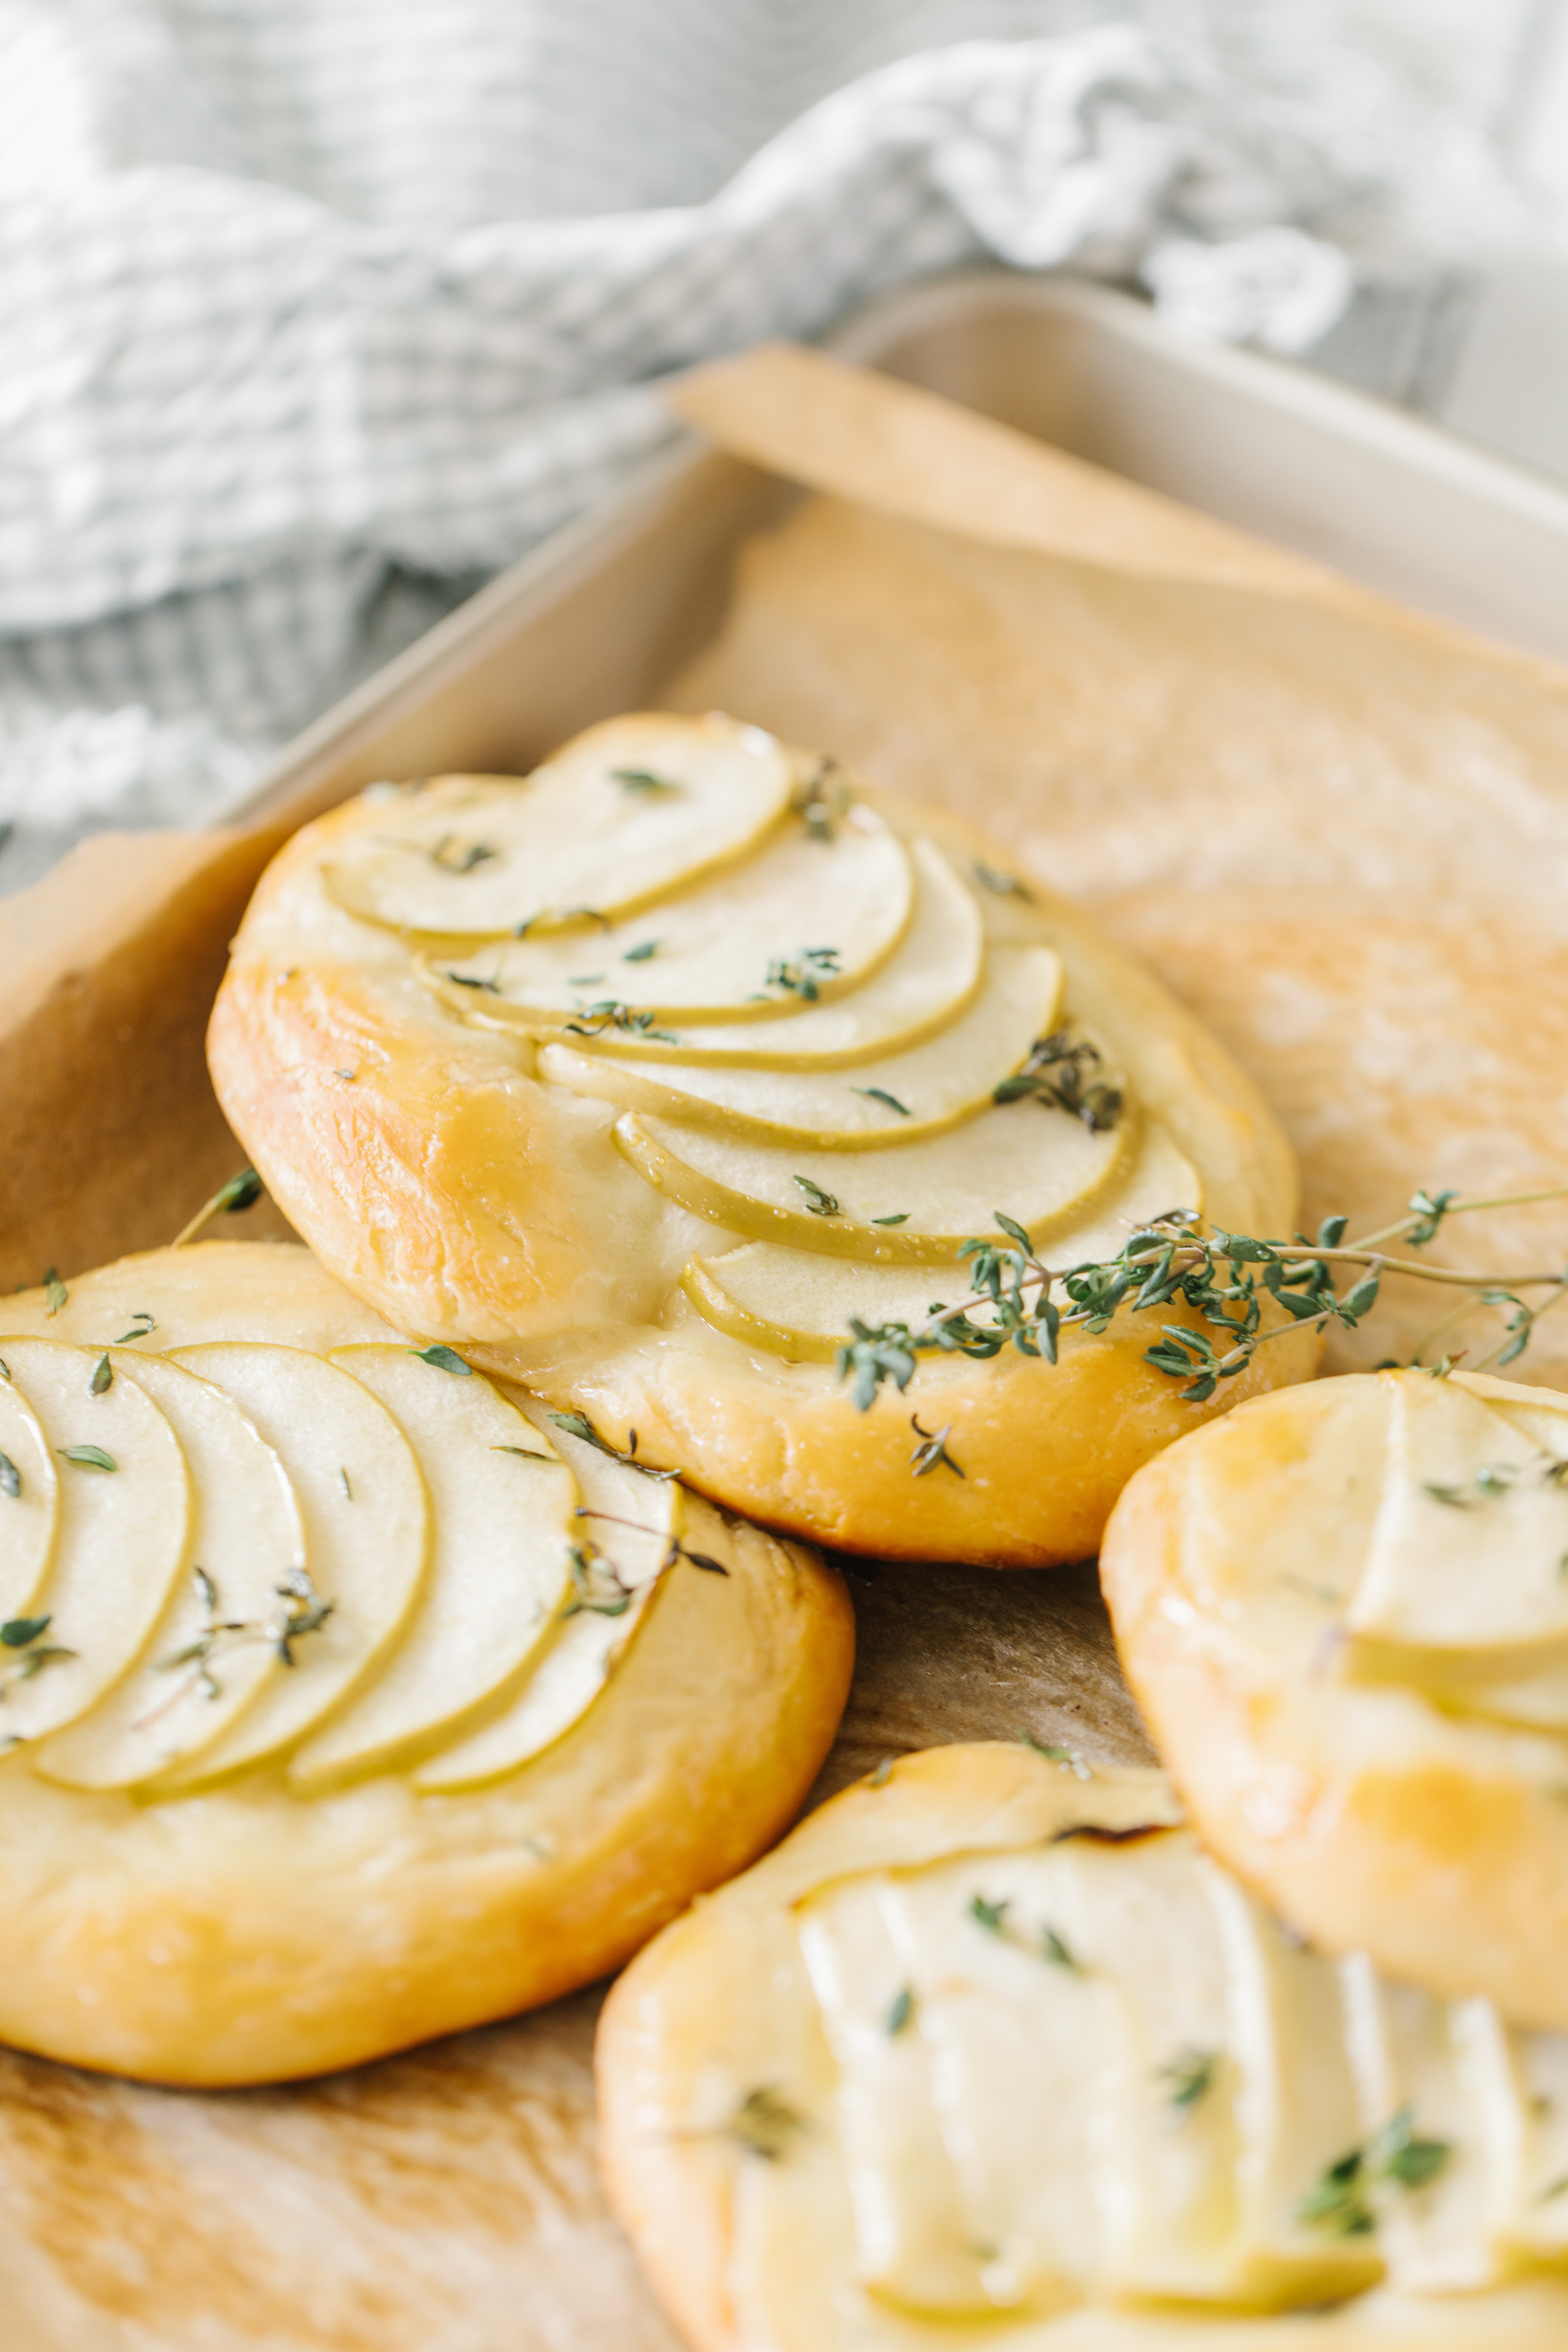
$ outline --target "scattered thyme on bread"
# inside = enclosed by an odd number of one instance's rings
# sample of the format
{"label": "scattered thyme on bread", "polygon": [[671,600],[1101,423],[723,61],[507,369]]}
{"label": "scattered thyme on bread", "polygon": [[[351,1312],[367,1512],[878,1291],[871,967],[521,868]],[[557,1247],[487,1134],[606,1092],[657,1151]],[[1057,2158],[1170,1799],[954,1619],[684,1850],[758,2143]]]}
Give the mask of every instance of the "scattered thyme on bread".
{"label": "scattered thyme on bread", "polygon": [[[853,1379],[855,1403],[867,1412],[886,1381],[907,1390],[921,1355],[942,1351],[990,1360],[1010,1344],[1024,1354],[1056,1362],[1060,1329],[1073,1325],[1101,1333],[1122,1306],[1145,1313],[1182,1301],[1226,1338],[1219,1347],[1194,1325],[1165,1326],[1143,1360],[1157,1370],[1184,1383],[1182,1397],[1199,1404],[1248,1365],[1258,1349],[1294,1328],[1335,1322],[1352,1329],[1374,1307],[1384,1276],[1429,1282],[1472,1293],[1461,1314],[1483,1306],[1510,1309],[1502,1339],[1471,1369],[1502,1368],[1526,1352],[1536,1318],[1568,1290],[1568,1268],[1498,1276],[1389,1255],[1385,1244],[1424,1248],[1449,1216],[1563,1197],[1568,1186],[1466,1202],[1452,1192],[1415,1192],[1404,1218],[1347,1244],[1345,1216],[1324,1219],[1316,1242],[1266,1240],[1215,1229],[1206,1234],[1196,1213],[1178,1209],[1150,1220],[1109,1260],[1053,1269],[1037,1251],[1024,1225],[998,1210],[994,1218],[1006,1244],[972,1237],[961,1245],[974,1282],[969,1296],[952,1305],[933,1304],[927,1322],[868,1324],[854,1317],[837,1360],[840,1379]],[[1458,1318],[1449,1316],[1419,1346],[1411,1365],[1442,1378],[1461,1359],[1445,1354],[1431,1365],[1420,1362],[1426,1343],[1451,1329]],[[1268,1299],[1283,1312],[1267,1329],[1262,1318]],[[1356,1271],[1345,1288],[1335,1289],[1335,1267]],[[1540,1289],[1550,1295],[1533,1306],[1518,1294]],[[935,1465],[916,1453],[915,1475]],[[1457,1495],[1439,1497],[1463,1506],[1480,1498]]]}

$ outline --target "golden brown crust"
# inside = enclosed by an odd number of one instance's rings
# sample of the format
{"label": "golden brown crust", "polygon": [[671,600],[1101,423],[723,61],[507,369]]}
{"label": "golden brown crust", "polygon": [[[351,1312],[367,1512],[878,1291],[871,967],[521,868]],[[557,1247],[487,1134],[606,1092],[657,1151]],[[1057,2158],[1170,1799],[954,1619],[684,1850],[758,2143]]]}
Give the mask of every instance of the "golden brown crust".
{"label": "golden brown crust", "polygon": [[[832,1742],[853,1669],[853,1615],[840,1579],[814,1555],[706,1516],[694,1538],[730,1561],[722,1577],[679,1560],[667,1571],[611,1680],[562,1738],[510,1778],[455,1796],[422,1794],[399,1774],[307,1801],[289,1793],[281,1769],[258,1771],[203,1795],[161,1802],[62,1790],[33,1771],[24,1747],[0,1762],[0,2041],[71,2063],[187,2085],[268,2082],[338,2068],[544,2002],[615,1969],[698,1890],[724,1881],[770,1845],[798,1810]],[[41,1291],[11,1300],[0,1326],[83,1340],[114,1336],[113,1316],[145,1308],[157,1318],[144,1352],[239,1332],[318,1349],[377,1335],[374,1319],[295,1246],[201,1244],[131,1259],[79,1280],[53,1318]]]}
{"label": "golden brown crust", "polygon": [[[1300,1617],[1283,1617],[1261,1574],[1272,1530],[1292,1528],[1324,1558],[1363,1540],[1364,1528],[1333,1496],[1334,1478],[1352,1448],[1381,1443],[1384,1380],[1355,1375],[1262,1400],[1160,1456],[1132,1480],[1111,1517],[1100,1562],[1123,1664],[1155,1739],[1206,1839],[1268,1902],[1331,1953],[1366,1949],[1386,1972],[1449,1997],[1485,1992],[1510,2021],[1538,2027],[1568,2028],[1568,1763],[1561,1739],[1446,1715],[1412,1689],[1348,1682],[1327,1670],[1326,1625],[1303,1596]],[[1480,1379],[1485,1393],[1561,1405],[1554,1394]]]}
{"label": "golden brown crust", "polygon": [[[337,1276],[383,1314],[433,1339],[482,1343],[479,1360],[591,1412],[606,1431],[681,1467],[699,1490],[774,1526],[851,1549],[905,1558],[956,1557],[1000,1566],[1049,1564],[1092,1552],[1112,1498],[1135,1467],[1198,1419],[1312,1368],[1311,1334],[1271,1345],[1207,1407],[1186,1406],[1141,1360],[1153,1334],[1126,1318],[1100,1340],[1070,1334],[1058,1368],[1022,1359],[923,1362],[902,1404],[889,1393],[862,1415],[829,1365],[791,1365],[710,1329],[678,1293],[686,1259],[726,1238],[661,1199],[612,1149],[613,1106],[539,1085],[527,1040],[471,1027],[414,982],[402,943],[326,904],[314,876],[328,851],[376,817],[355,802],[300,834],[262,880],[214,1013],[208,1048],[220,1098],[280,1204]],[[1289,1151],[1262,1098],[1196,1022],[1081,916],[1040,890],[1037,919],[1019,905],[1020,936],[1047,935],[1067,945],[1079,994],[1108,1009],[1136,1093],[1200,1171],[1211,1215],[1241,1230],[1289,1231],[1295,1212]],[[963,1477],[911,1478],[910,1410],[952,1425]],[[997,859],[990,844],[949,819],[921,823],[955,857]]]}

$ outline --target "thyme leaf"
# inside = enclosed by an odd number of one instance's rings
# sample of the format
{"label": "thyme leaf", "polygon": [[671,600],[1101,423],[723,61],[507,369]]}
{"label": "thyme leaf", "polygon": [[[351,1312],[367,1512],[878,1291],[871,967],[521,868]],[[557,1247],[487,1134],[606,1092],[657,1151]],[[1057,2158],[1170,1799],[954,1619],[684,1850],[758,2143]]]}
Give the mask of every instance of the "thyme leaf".
{"label": "thyme leaf", "polygon": [[89,1444],[79,1444],[58,1450],[63,1458],[76,1466],[104,1472],[115,1472],[118,1466],[114,1459],[100,1446]]}
{"label": "thyme leaf", "polygon": [[661,942],[657,940],[651,940],[641,943],[625,953],[621,961],[634,963],[647,961],[655,956]]}
{"label": "thyme leaf", "polygon": [[462,988],[491,993],[499,996],[501,992],[498,982],[491,978],[462,973],[451,968],[445,968],[443,977]]}
{"label": "thyme leaf", "polygon": [[829,780],[838,772],[838,763],[827,755],[824,755],[813,775],[797,788],[792,798],[792,810],[800,816],[808,837],[828,845],[836,839],[837,824],[850,808],[852,794],[843,784],[830,785]]}
{"label": "thyme leaf", "polygon": [[[889,1092],[878,1087],[854,1087],[850,1090],[865,1097],[878,1101],[901,1117],[908,1118],[911,1115],[909,1108]],[[880,1223],[892,1221],[880,1219],[872,1221]]]}
{"label": "thyme leaf", "polygon": [[988,891],[996,896],[1016,896],[1026,903],[1035,903],[1035,893],[1016,877],[977,859],[971,862],[975,879]]}
{"label": "thyme leaf", "polygon": [[1005,1931],[1006,1915],[1011,1906],[1006,1899],[993,1903],[977,1894],[972,1898],[969,1907],[970,1915],[980,1927],[992,1934],[1001,1936]]}
{"label": "thyme leaf", "polygon": [[1088,1781],[1093,1779],[1092,1769],[1075,1751],[1064,1746],[1043,1741],[1026,1728],[1017,1735],[1022,1744],[1043,1758],[1071,1772],[1079,1780]]}
{"label": "thyme leaf", "polygon": [[549,1419],[565,1433],[594,1447],[609,1457],[655,1480],[678,1479],[681,1475],[679,1468],[658,1468],[638,1458],[637,1431],[629,1431],[629,1449],[622,1452],[604,1438],[588,1417],[578,1410],[564,1412],[550,1411]]}
{"label": "thyme leaf", "polygon": [[995,1086],[992,1098],[1000,1105],[1027,1098],[1062,1109],[1079,1118],[1092,1132],[1108,1131],[1115,1128],[1124,1105],[1121,1091],[1095,1076],[1102,1059],[1097,1047],[1086,1041],[1073,1042],[1068,1029],[1061,1028],[1036,1041],[1020,1070]]}
{"label": "thyme leaf", "polygon": [[144,1338],[156,1328],[155,1318],[145,1310],[135,1310],[132,1318],[132,1328],[121,1335],[111,1344],[123,1346]]}
{"label": "thyme leaf", "polygon": [[424,1349],[409,1349],[407,1352],[423,1361],[450,1375],[458,1377],[471,1377],[473,1368],[453,1349],[443,1343],[435,1343]]}
{"label": "thyme leaf", "polygon": [[683,787],[645,768],[613,768],[609,774],[628,792],[645,797],[679,793]]}
{"label": "thyme leaf", "polygon": [[910,1213],[899,1213],[871,1219],[870,1223],[879,1227],[897,1227],[907,1222]]}
{"label": "thyme leaf", "polygon": [[22,1492],[22,1482],[20,1471],[9,1456],[0,1452],[0,1494],[10,1499],[18,1499]]}
{"label": "thyme leaf", "polygon": [[1048,1962],[1076,1975],[1084,1973],[1082,1966],[1058,1931],[1047,1925],[1041,1931],[1041,1956]]}
{"label": "thyme leaf", "polygon": [[1191,2048],[1182,2052],[1171,2062],[1158,2070],[1161,2078],[1170,2084],[1169,2099],[1171,2106],[1181,2116],[1190,2113],[1209,2093],[1217,2078],[1221,2063],[1221,2054],[1217,2052]]}
{"label": "thyme leaf", "polygon": [[773,2086],[760,2086],[745,2094],[725,2128],[725,2136],[753,2156],[772,2164],[782,2160],[799,2136],[810,2128],[805,2117],[784,2099]]}
{"label": "thyme leaf", "polygon": [[833,1217],[842,1214],[838,1199],[808,1178],[795,1173],[791,1179],[806,1197],[805,1203],[808,1213],[821,1217]]}
{"label": "thyme leaf", "polygon": [[889,2038],[896,2038],[907,2029],[914,2014],[916,2000],[912,1988],[906,1983],[898,1992],[888,2011],[885,2029]]}
{"label": "thyme leaf", "polygon": [[818,1002],[823,980],[839,975],[840,950],[831,947],[802,949],[794,958],[774,959],[767,967],[766,985],[798,994],[805,1003]]}
{"label": "thyme leaf", "polygon": [[220,1213],[237,1214],[248,1210],[259,1198],[264,1189],[259,1173],[254,1167],[247,1167],[230,1179],[207,1201],[175,1238],[171,1246],[179,1248],[193,1240],[215,1216]]}
{"label": "thyme leaf", "polygon": [[677,1034],[658,1029],[654,1025],[657,1016],[651,1012],[637,1011],[620,1000],[604,999],[578,1008],[583,1019],[563,1024],[566,1033],[591,1037],[598,1036],[612,1029],[625,1034],[644,1036],[655,1041],[679,1045],[680,1041]]}
{"label": "thyme leaf", "polygon": [[519,1445],[508,1444],[492,1444],[488,1450],[500,1452],[531,1461],[552,1464],[557,1460],[555,1456]]}
{"label": "thyme leaf", "polygon": [[44,1639],[53,1621],[49,1613],[34,1617],[15,1619],[0,1624],[0,1648],[9,1654],[11,1662],[0,1677],[0,1703],[51,1664],[65,1662],[78,1654],[64,1646],[47,1643]]}
{"label": "thyme leaf", "polygon": [[1415,2130],[1412,2108],[1404,2105],[1363,2148],[1352,2150],[1331,2165],[1297,2208],[1298,2218],[1308,2226],[1345,2236],[1367,2235],[1376,2228],[1371,2193],[1381,2184],[1414,2192],[1436,2179],[1452,2159],[1452,2147],[1445,2141],[1419,2137]]}
{"label": "thyme leaf", "polygon": [[108,1353],[103,1353],[94,1370],[89,1383],[89,1392],[95,1396],[105,1392],[112,1383],[114,1375]]}
{"label": "thyme leaf", "polygon": [[490,845],[479,842],[454,853],[454,835],[444,836],[427,851],[429,861],[443,871],[457,876],[466,876],[483,863],[496,859],[500,853]]}
{"label": "thyme leaf", "polygon": [[962,1478],[965,1474],[948,1451],[946,1442],[951,1433],[952,1423],[946,1423],[936,1433],[927,1431],[914,1413],[910,1415],[910,1425],[919,1441],[910,1458],[912,1474],[917,1478],[926,1476],[942,1465]]}
{"label": "thyme leaf", "polygon": [[572,1592],[560,1613],[564,1620],[584,1612],[615,1618],[626,1613],[631,1605],[632,1592],[622,1581],[618,1571],[592,1543],[569,1547],[569,1556]]}
{"label": "thyme leaf", "polygon": [[46,1315],[52,1319],[68,1301],[68,1290],[54,1267],[49,1267],[44,1276],[43,1282],[46,1297]]}

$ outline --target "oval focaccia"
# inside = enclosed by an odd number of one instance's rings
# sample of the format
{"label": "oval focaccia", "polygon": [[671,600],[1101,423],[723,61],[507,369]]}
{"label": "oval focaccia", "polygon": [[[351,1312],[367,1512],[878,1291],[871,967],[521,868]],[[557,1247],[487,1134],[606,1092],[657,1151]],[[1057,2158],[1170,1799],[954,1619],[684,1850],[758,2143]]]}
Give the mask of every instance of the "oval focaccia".
{"label": "oval focaccia", "polygon": [[1089,1768],[1019,1746],[952,1747],[907,1757],[821,1808],[760,1865],[662,1933],[617,1982],[602,2020],[598,2056],[602,2159],[611,2196],[668,2311],[697,2352],[906,2352],[928,2344],[1008,2352],[1282,2352],[1298,2344],[1331,2352],[1547,2352],[1567,2339],[1568,2037],[1509,2031],[1484,1999],[1443,2002],[1382,1978],[1363,1957],[1334,1963],[1293,1938],[1193,1837],[1161,1773]]}
{"label": "oval focaccia", "polygon": [[1484,1992],[1511,2019],[1568,2029],[1568,1398],[1480,1375],[1395,1370],[1331,1381],[1264,1401],[1171,1450],[1133,1482],[1111,1518],[1101,1569],[1123,1662],[1156,1740],[1207,1840],[1299,1927],[1331,1951],[1365,1949],[1394,1974],[1447,1996]]}
{"label": "oval focaccia", "polygon": [[984,842],[935,814],[883,802],[832,764],[730,719],[652,714],[605,721],[526,779],[470,776],[370,791],[300,833],[266,875],[242,927],[210,1026],[210,1060],[220,1099],[279,1202],[332,1273],[376,1310],[426,1339],[460,1345],[686,1477],[710,1497],[790,1532],[877,1554],[1028,1565],[1085,1557],[1131,1471],[1205,1414],[1311,1369],[1315,1334],[1285,1335],[1200,1406],[1143,1358],[1161,1334],[1148,1312],[1075,1323],[1068,1294],[1058,1361],[977,1286],[973,1244],[1031,1249],[1055,1276],[1117,1255],[1147,1220],[1180,1209],[1248,1234],[1289,1231],[1295,1189],[1288,1148],[1256,1091],[1199,1026],[1079,914],[1008,871]]}
{"label": "oval focaccia", "polygon": [[581,1414],[561,1414],[383,1325],[296,1245],[208,1244],[150,1254],[5,1303],[0,1334],[0,2041],[71,2063],[182,2084],[268,2082],[342,2066],[549,2000],[616,1967],[692,1895],[745,1865],[791,1819],[832,1741],[852,1667],[853,1622],[839,1579],[810,1551],[764,1535],[609,1445]]}

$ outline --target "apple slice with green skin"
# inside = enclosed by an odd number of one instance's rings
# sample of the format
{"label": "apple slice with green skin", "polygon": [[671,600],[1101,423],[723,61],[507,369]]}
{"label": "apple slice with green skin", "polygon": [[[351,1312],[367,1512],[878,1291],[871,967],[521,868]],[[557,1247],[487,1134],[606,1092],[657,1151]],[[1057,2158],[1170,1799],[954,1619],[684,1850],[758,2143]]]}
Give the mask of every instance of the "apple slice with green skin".
{"label": "apple slice with green skin", "polygon": [[33,1613],[48,1621],[33,1642],[0,1651],[0,1738],[41,1740],[83,1716],[133,1667],[186,1567],[194,1516],[185,1460],[171,1423],[145,1391],[129,1380],[103,1381],[101,1352],[34,1337],[0,1339],[11,1379],[31,1406],[59,1466],[58,1524],[53,1557]]}
{"label": "apple slice with green skin", "polygon": [[[542,1435],[548,1434],[567,1463],[582,1496],[570,1597],[556,1610],[550,1643],[509,1704],[493,1718],[415,1770],[414,1785],[430,1793],[453,1793],[498,1780],[520,1769],[572,1728],[596,1699],[647,1614],[678,1541],[683,1540],[693,1499],[671,1479],[653,1476],[564,1429],[549,1410],[514,1391],[520,1411]],[[728,1549],[724,1527],[715,1514],[700,1506],[708,1551],[721,1558]],[[704,1549],[702,1538],[693,1537],[693,1549]]]}
{"label": "apple slice with green skin", "polygon": [[1568,1418],[1559,1451],[1550,1450],[1515,1419],[1453,1374],[1445,1379],[1393,1383],[1384,1489],[1363,1570],[1344,1619],[1352,1635],[1380,1644],[1463,1653],[1475,1662],[1529,1644],[1568,1642]]}
{"label": "apple slice with green skin", "polygon": [[[889,958],[847,995],[805,1004],[794,1013],[710,1025],[686,1026],[672,1039],[654,1029],[605,1024],[587,1047],[595,1056],[744,1068],[818,1069],[847,1067],[900,1051],[935,1034],[965,1011],[982,983],[984,958],[984,926],[975,898],[932,844],[918,839],[910,848],[915,877],[914,907],[907,930]],[[458,1008],[475,1025],[513,1027],[489,1013],[493,1000],[482,991],[458,992],[469,999]]]}
{"label": "apple slice with green skin", "polygon": [[151,1396],[176,1433],[191,1479],[194,1516],[190,1572],[179,1581],[139,1665],[90,1711],[41,1748],[34,1766],[46,1778],[68,1787],[102,1790],[134,1787],[214,1742],[245,1711],[266,1683],[283,1670],[265,1628],[279,1612],[279,1582],[304,1561],[304,1537],[293,1490],[277,1455],[228,1396],[176,1363],[116,1348],[108,1354],[116,1382],[132,1383]]}
{"label": "apple slice with green skin", "polygon": [[458,1376],[395,1346],[358,1346],[332,1351],[329,1360],[353,1375],[392,1412],[417,1454],[433,1505],[433,1549],[427,1586],[401,1641],[381,1673],[290,1759],[289,1783],[303,1795],[370,1772],[403,1768],[459,1734],[466,1720],[514,1676],[545,1640],[570,1591],[570,1549],[580,1537],[577,1484],[554,1447],[479,1375]]}
{"label": "apple slice with green skin", "polygon": [[479,993],[492,1019],[526,1029],[604,1026],[605,1016],[591,1012],[595,1003],[617,1003],[668,1026],[775,1021],[858,988],[893,952],[907,929],[914,899],[914,872],[907,846],[879,815],[856,803],[827,843],[810,836],[797,821],[785,819],[750,860],[635,921],[497,944],[454,963],[426,957],[424,968],[447,1003],[466,1011]]}
{"label": "apple slice with green skin", "polygon": [[629,1112],[611,1130],[617,1148],[641,1175],[681,1208],[732,1233],[837,1258],[926,1265],[955,1257],[966,1239],[993,1231],[998,1207],[1037,1239],[1088,1206],[1118,1175],[1135,1147],[1138,1117],[1128,1108],[1110,1130],[1095,1131],[1062,1109],[1026,1100],[994,1107],[928,1139],[847,1155],[804,1147],[776,1147]]}
{"label": "apple slice with green skin", "polygon": [[22,1618],[34,1603],[47,1577],[56,1541],[58,1512],[58,1475],[41,1424],[26,1401],[9,1381],[8,1372],[0,1382],[0,1623]]}
{"label": "apple slice with green skin", "polygon": [[769,1143],[841,1150],[863,1150],[933,1135],[976,1115],[990,1103],[998,1086],[1020,1068],[1036,1042],[1054,1031],[1063,985],[1060,961],[1048,948],[996,950],[989,959],[985,982],[972,1004],[950,1027],[919,1046],[846,1070],[755,1070],[700,1066],[649,1067],[550,1044],[539,1053],[540,1076],[578,1093],[601,1096],[626,1107]]}
{"label": "apple slice with green skin", "polygon": [[[682,1287],[706,1320],[748,1345],[798,1360],[832,1362],[848,1336],[851,1316],[871,1326],[892,1322],[916,1328],[940,1305],[954,1305],[973,1293],[973,1276],[965,1260],[916,1266],[867,1266],[768,1243],[752,1243],[712,1259],[692,1259],[682,1276]],[[1174,1208],[1202,1209],[1202,1186],[1196,1172],[1160,1125],[1148,1121],[1125,1182],[1079,1217],[1054,1231],[1042,1245],[1050,1266],[1062,1270],[1113,1257],[1141,1223]],[[988,1304],[969,1310],[976,1323],[993,1319]],[[988,1219],[981,1233],[1006,1241]]]}
{"label": "apple slice with green skin", "polygon": [[616,919],[700,880],[753,848],[786,812],[795,784],[792,764],[782,747],[763,730],[715,715],[696,720],[660,715],[614,719],[592,730],[526,779],[455,775],[374,803],[374,818],[321,872],[328,893],[349,912],[388,928],[449,938],[494,937],[579,923],[591,913]]}
{"label": "apple slice with green skin", "polygon": [[421,1595],[431,1540],[427,1493],[415,1454],[393,1417],[376,1397],[342,1368],[298,1349],[258,1343],[216,1342],[175,1350],[173,1360],[218,1387],[236,1402],[281,1459],[297,1497],[303,1527],[309,1586],[300,1593],[300,1621],[317,1617],[318,1601],[331,1612],[289,1643],[292,1668],[268,1683],[227,1732],[149,1786],[159,1796],[187,1794],[269,1760],[290,1747],[342,1701],[402,1634]]}

